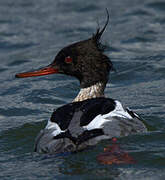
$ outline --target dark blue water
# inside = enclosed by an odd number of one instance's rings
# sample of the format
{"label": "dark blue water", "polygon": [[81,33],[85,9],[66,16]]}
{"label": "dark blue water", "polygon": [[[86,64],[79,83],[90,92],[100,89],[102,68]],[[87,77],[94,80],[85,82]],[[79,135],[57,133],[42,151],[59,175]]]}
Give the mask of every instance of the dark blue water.
{"label": "dark blue water", "polygon": [[[30,0],[26,1],[18,0],[14,1],[10,0],[1,0],[0,3],[0,111],[0,179],[7,180],[37,179],[41,180],[54,179],[133,179],[165,180],[165,174],[165,65],[165,0],[121,0],[87,1],[82,0],[78,1],[74,0],[69,1],[65,0]],[[53,110],[58,107],[71,101],[75,97],[79,90],[79,83],[73,78],[62,75],[54,75],[41,77],[22,79],[15,79],[14,75],[19,72],[30,70],[49,64],[53,59],[57,52],[63,47],[71,43],[88,38],[96,31],[98,19],[101,26],[105,21],[105,8],[108,8],[110,12],[110,23],[107,28],[102,40],[106,44],[110,44],[106,52],[113,62],[117,72],[110,75],[110,80],[107,86],[106,91],[107,96],[118,99],[124,104],[134,110],[142,116],[149,129],[149,133],[125,137],[120,139],[121,145],[137,160],[137,164],[112,166],[102,165],[97,162],[96,157],[109,142],[103,142],[98,144],[96,148],[76,154],[68,155],[54,156],[40,155],[33,153],[33,148],[34,140],[37,134],[45,125]]]}

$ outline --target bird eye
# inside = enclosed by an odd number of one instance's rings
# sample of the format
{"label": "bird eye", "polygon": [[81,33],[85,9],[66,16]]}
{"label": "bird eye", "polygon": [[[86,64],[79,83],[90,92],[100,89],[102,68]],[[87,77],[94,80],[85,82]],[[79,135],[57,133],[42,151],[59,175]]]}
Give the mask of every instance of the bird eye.
{"label": "bird eye", "polygon": [[65,57],[65,62],[67,63],[71,63],[72,62],[72,58],[70,56],[66,56],[68,57]]}

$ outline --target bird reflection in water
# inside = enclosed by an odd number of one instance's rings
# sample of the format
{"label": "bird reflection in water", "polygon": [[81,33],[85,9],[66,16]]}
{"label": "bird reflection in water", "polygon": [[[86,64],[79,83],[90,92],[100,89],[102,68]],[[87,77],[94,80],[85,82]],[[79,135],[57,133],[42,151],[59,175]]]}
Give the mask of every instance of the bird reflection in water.
{"label": "bird reflection in water", "polygon": [[102,164],[112,165],[113,164],[134,164],[137,162],[127,153],[129,152],[125,152],[122,148],[121,150],[120,144],[117,142],[117,138],[113,137],[111,141],[112,141],[111,145],[108,146],[104,148],[104,152],[98,155],[97,158],[98,162],[100,162]]}

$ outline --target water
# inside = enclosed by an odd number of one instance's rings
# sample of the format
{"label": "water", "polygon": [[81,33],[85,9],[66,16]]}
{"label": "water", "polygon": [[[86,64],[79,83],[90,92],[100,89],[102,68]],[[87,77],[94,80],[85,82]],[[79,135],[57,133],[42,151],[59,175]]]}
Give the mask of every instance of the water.
{"label": "water", "polygon": [[[165,99],[164,94],[165,80],[164,76],[165,72],[165,35],[164,31],[165,27],[165,19],[164,15],[165,7],[165,1],[161,0],[157,1],[151,0],[122,0],[86,1],[82,0],[78,1],[74,0],[69,1],[63,0],[36,0],[22,1],[0,0],[0,57],[1,61],[0,72],[0,147],[0,179],[6,180],[35,179],[105,179],[165,179],[165,135],[164,131],[165,127]],[[69,102],[75,97],[79,90],[79,83],[73,78],[62,75],[54,75],[41,77],[22,79],[15,79],[14,75],[20,72],[34,69],[49,64],[53,59],[56,53],[63,47],[71,43],[88,38],[96,31],[98,19],[100,24],[103,25],[105,21],[105,10],[106,6],[110,12],[110,23],[103,36],[103,42],[110,45],[106,52],[113,62],[117,72],[110,75],[110,80],[107,86],[106,91],[107,96],[118,99],[127,106],[133,109],[143,117],[150,131],[146,134],[142,134],[121,138],[120,143],[138,162],[132,165],[120,165],[112,166],[102,165],[97,162],[96,157],[109,142],[103,142],[99,144],[93,149],[76,154],[56,156],[40,155],[33,153],[33,148],[34,140],[37,134],[45,125],[53,110],[58,107]]]}

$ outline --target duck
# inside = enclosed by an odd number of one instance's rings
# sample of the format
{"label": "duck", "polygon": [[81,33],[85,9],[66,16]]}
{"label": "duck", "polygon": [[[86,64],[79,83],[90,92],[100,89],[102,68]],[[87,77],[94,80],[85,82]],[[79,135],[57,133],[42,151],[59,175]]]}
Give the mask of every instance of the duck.
{"label": "duck", "polygon": [[31,71],[19,73],[14,76],[17,78],[23,78],[48,75],[53,74],[62,74],[71,76],[77,79],[80,83],[80,91],[73,101],[58,108],[52,113],[51,117],[48,121],[46,127],[40,131],[35,140],[34,151],[38,153],[42,153],[55,154],[67,152],[77,152],[96,145],[101,141],[115,137],[121,137],[139,133],[143,133],[147,132],[147,128],[144,123],[142,118],[139,115],[128,108],[123,106],[120,101],[105,96],[104,91],[109,78],[109,73],[114,69],[110,58],[104,54],[105,47],[101,42],[101,38],[109,22],[109,14],[107,10],[107,16],[105,24],[102,28],[98,28],[96,32],[88,39],[73,43],[61,49],[54,58],[53,62],[46,67]]}

